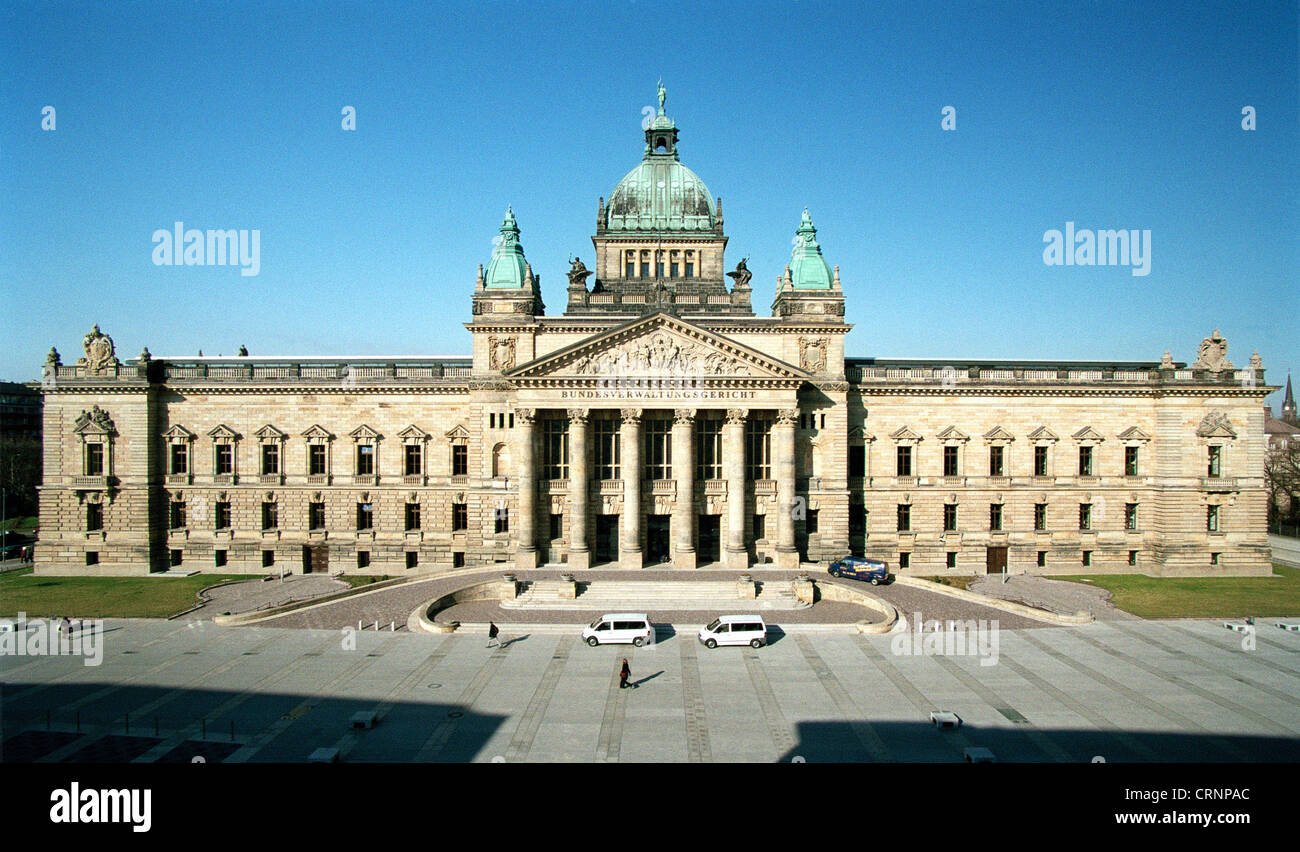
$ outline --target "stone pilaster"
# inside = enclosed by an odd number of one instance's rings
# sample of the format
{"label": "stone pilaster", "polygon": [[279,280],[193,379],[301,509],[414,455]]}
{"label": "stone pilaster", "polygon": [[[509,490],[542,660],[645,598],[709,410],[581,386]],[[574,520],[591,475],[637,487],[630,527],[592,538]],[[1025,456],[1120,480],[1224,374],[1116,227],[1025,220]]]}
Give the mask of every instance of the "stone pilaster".
{"label": "stone pilaster", "polygon": [[749,566],[749,559],[744,537],[746,509],[744,435],[747,413],[746,409],[729,409],[726,414],[723,438],[723,450],[725,474],[727,482],[727,524],[726,541],[722,560],[728,569],[746,570]]}
{"label": "stone pilaster", "polygon": [[538,563],[535,528],[537,483],[536,476],[534,427],[535,413],[534,409],[516,409],[515,414],[518,422],[516,454],[518,458],[519,482],[519,503],[518,542],[516,554],[516,567],[520,570],[535,569]]}
{"label": "stone pilaster", "polygon": [[673,567],[680,569],[694,569],[697,563],[694,542],[695,510],[693,489],[695,474],[695,460],[693,426],[695,411],[691,409],[675,409],[672,430],[673,472],[676,483],[676,497],[671,521],[673,534]]}
{"label": "stone pilaster", "polygon": [[777,568],[792,569],[799,567],[799,557],[795,543],[795,530],[792,512],[795,499],[795,430],[798,414],[797,409],[781,409],[772,430],[772,452],[776,478],[777,500]]}
{"label": "stone pilaster", "polygon": [[624,568],[641,568],[644,564],[643,551],[641,543],[641,493],[642,471],[641,446],[641,409],[622,409],[620,431],[621,468],[623,484],[623,507],[620,522],[620,565]]}
{"label": "stone pilaster", "polygon": [[568,501],[570,517],[570,538],[568,550],[568,564],[571,569],[585,569],[590,567],[590,552],[588,544],[589,488],[587,464],[588,452],[588,411],[584,409],[568,409],[570,454]]}

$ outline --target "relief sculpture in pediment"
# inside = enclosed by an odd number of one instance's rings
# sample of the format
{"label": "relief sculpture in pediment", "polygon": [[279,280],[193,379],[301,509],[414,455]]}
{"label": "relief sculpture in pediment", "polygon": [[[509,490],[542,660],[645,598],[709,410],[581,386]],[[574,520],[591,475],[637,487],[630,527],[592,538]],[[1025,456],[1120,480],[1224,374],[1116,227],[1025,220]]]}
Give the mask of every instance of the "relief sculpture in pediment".
{"label": "relief sculpture in pediment", "polygon": [[695,376],[750,376],[750,367],[739,359],[661,332],[647,339],[640,339],[606,351],[582,355],[573,362],[572,369],[580,375],[672,375]]}

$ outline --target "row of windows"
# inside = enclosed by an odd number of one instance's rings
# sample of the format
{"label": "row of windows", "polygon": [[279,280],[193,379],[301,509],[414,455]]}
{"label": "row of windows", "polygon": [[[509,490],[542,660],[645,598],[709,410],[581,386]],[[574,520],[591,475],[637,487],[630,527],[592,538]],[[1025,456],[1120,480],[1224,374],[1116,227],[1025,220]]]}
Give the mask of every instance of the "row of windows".
{"label": "row of windows", "polygon": [[[376,460],[377,450],[374,444],[358,444],[355,448],[353,471],[356,475],[375,475],[377,468]],[[282,473],[281,446],[277,443],[263,443],[260,449],[260,474],[275,475]],[[184,443],[170,444],[169,469],[170,475],[182,475],[191,473],[190,446]],[[213,469],[216,475],[232,475],[235,471],[234,444],[218,444],[214,446]],[[421,444],[404,444],[403,449],[403,474],[409,476],[419,475],[423,473],[424,449]],[[328,471],[328,448],[323,444],[308,444],[307,475],[325,475]],[[461,443],[450,446],[451,475],[468,475],[468,445]],[[97,445],[87,445],[99,450],[94,464],[102,471],[102,449]],[[89,472],[92,457],[87,454],[87,475],[103,475]]]}
{"label": "row of windows", "polygon": [[[672,421],[665,419],[647,419],[643,426],[643,476],[647,479],[673,479]],[[548,419],[541,422],[541,470],[543,479],[567,479],[569,474],[570,446],[567,420]],[[622,477],[621,438],[618,421],[598,418],[592,425],[596,479],[618,479]],[[722,450],[722,421],[717,419],[699,419],[694,428],[696,447],[696,479],[723,479]],[[771,420],[748,420],[745,426],[745,470],[748,480],[771,479]]]}
{"label": "row of windows", "polygon": [[[358,531],[374,530],[374,504],[358,502],[356,506],[355,527]],[[264,501],[261,505],[261,530],[274,530],[279,528],[279,503]],[[325,503],[312,501],[308,506],[308,530],[326,530]],[[170,505],[169,526],[173,529],[185,529],[188,525],[188,514],[185,501],[172,501]],[[227,530],[231,528],[231,506],[229,502],[216,502],[213,515],[214,530]],[[421,530],[422,515],[420,503],[405,503],[404,530],[409,531]],[[452,532],[468,530],[468,505],[464,503],[453,503],[451,512]],[[87,504],[87,531],[97,531],[103,529],[103,513],[101,504]],[[493,512],[495,534],[509,533],[509,509],[499,506]]]}
{"label": "row of windows", "polygon": [[655,277],[660,278],[696,278],[696,252],[690,250],[684,251],[672,250],[668,251],[626,250],[624,256],[625,278],[645,278]]}
{"label": "row of windows", "polygon": [[[261,550],[261,564],[265,569],[275,566],[275,550]],[[171,549],[169,553],[169,562],[172,567],[183,565],[184,551],[180,549]],[[415,551],[405,551],[405,567],[410,570],[419,566],[419,554]],[[214,551],[214,566],[219,568],[228,565],[228,551],[219,549]],[[370,567],[370,551],[357,551],[357,568],[362,569]],[[465,555],[463,551],[455,551],[453,555],[453,567],[464,567]],[[98,552],[86,552],[86,565],[99,564]]]}
{"label": "row of windows", "polygon": [[[861,504],[855,504],[850,511],[850,532],[859,534],[867,531],[867,512]],[[900,503],[897,507],[896,526],[898,532],[913,532],[912,517],[912,505]],[[1078,529],[1085,531],[1093,529],[1096,517],[1091,503],[1079,503]],[[1004,503],[989,504],[989,531],[1000,531],[1004,529]],[[954,532],[958,530],[958,504],[945,504],[943,514],[943,531]],[[1126,503],[1124,509],[1124,529],[1128,531],[1138,531],[1139,503]],[[1048,531],[1048,503],[1039,503],[1034,505],[1034,531]],[[1207,506],[1206,527],[1208,532],[1220,532],[1220,506]]]}
{"label": "row of windows", "polygon": [[[915,447],[905,445],[896,447],[896,476],[914,476],[916,458]],[[1006,447],[995,445],[988,448],[988,475],[996,477],[1008,476]],[[1078,476],[1097,476],[1095,446],[1078,447]],[[959,446],[943,446],[943,476],[959,476]],[[859,445],[850,447],[849,477],[865,477],[865,448]],[[1221,477],[1223,457],[1222,447],[1218,445],[1207,446],[1207,477]],[[1140,447],[1126,445],[1124,457],[1124,476],[1140,476],[1139,458]],[[1049,476],[1049,446],[1034,446],[1034,476]]]}

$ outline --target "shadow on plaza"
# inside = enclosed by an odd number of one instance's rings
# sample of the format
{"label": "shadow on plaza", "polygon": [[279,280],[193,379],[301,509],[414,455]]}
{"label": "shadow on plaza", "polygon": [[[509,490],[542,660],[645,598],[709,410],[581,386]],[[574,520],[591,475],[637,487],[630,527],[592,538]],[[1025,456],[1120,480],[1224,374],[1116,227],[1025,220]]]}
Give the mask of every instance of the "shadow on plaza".
{"label": "shadow on plaza", "polygon": [[[0,689],[0,763],[128,763],[144,757],[144,762],[223,762],[245,745],[266,742],[248,759],[253,762],[305,763],[314,750],[344,745],[340,759],[347,762],[413,762],[423,749],[428,762],[463,763],[485,758],[479,753],[508,717],[477,712],[454,703],[395,701],[369,730],[353,728],[353,714],[374,712],[381,698],[326,697],[292,692],[245,693],[233,690],[136,686],[94,682],[70,684],[5,683]],[[435,672],[411,688],[437,698],[442,686]],[[93,698],[78,710],[64,709],[108,688],[113,691]]]}
{"label": "shadow on plaza", "polygon": [[1091,728],[1047,728],[1016,724],[1009,728],[986,727],[965,723],[955,730],[941,730],[928,721],[908,722],[813,721],[796,723],[796,744],[779,757],[780,762],[835,763],[875,762],[882,759],[872,748],[876,737],[888,751],[886,759],[897,762],[963,762],[966,747],[988,749],[996,763],[1078,762],[1137,763],[1237,763],[1246,762],[1291,763],[1300,761],[1300,737],[1211,734],[1132,730],[1108,731]]}

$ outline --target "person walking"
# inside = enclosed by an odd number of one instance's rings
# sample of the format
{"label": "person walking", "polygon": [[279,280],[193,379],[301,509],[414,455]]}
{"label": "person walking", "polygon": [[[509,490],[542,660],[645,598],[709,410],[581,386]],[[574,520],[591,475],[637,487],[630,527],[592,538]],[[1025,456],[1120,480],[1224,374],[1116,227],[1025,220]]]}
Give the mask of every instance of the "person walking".
{"label": "person walking", "polygon": [[493,643],[495,642],[498,648],[502,647],[499,638],[499,629],[494,622],[489,621],[488,642],[486,647],[493,647]]}
{"label": "person walking", "polygon": [[620,689],[624,689],[628,687],[628,681],[630,677],[630,667],[627,659],[623,658],[619,678],[619,683]]}

